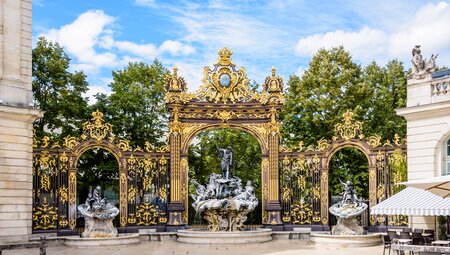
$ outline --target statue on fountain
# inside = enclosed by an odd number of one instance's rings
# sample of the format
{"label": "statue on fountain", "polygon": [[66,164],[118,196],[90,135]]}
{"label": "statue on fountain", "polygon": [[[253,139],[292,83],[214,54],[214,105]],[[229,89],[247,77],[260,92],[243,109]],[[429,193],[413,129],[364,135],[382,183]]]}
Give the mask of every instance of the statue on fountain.
{"label": "statue on fountain", "polygon": [[230,168],[232,165],[233,154],[231,148],[229,147],[225,149],[219,149],[219,156],[221,160],[222,175],[213,173],[209,177],[209,181],[206,187],[200,184],[195,179],[190,182],[195,186],[196,194],[191,195],[194,201],[192,205],[197,213],[203,213],[204,217],[208,223],[208,230],[213,232],[218,231],[239,231],[244,230],[244,222],[246,221],[248,213],[254,210],[258,204],[258,200],[255,196],[254,188],[250,180],[248,180],[244,189],[242,186],[242,180],[238,177],[230,175]]}
{"label": "statue on fountain", "polygon": [[357,216],[361,214],[369,207],[364,203],[359,200],[355,191],[351,185],[351,181],[341,182],[341,186],[342,184],[344,190],[341,201],[333,205],[329,208],[329,212],[336,216],[338,219],[337,225],[333,226],[331,233],[334,235],[361,235],[364,233],[364,229],[360,225],[358,221]]}
{"label": "statue on fountain", "polygon": [[85,203],[78,206],[78,211],[84,216],[85,222],[85,229],[83,233],[82,232],[82,237],[86,238],[101,237],[116,237],[118,233],[117,229],[113,225],[112,221],[119,213],[119,209],[107,202],[106,199],[101,197],[101,190],[100,186],[97,186],[92,193],[89,193]]}

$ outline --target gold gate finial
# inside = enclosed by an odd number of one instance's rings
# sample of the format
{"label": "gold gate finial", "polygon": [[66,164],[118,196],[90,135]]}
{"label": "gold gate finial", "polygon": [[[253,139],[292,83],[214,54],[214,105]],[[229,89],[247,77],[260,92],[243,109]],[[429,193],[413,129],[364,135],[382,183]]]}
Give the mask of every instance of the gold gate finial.
{"label": "gold gate finial", "polygon": [[219,57],[219,63],[222,65],[229,65],[231,62],[231,55],[234,53],[231,50],[226,47],[224,47],[218,51]]}

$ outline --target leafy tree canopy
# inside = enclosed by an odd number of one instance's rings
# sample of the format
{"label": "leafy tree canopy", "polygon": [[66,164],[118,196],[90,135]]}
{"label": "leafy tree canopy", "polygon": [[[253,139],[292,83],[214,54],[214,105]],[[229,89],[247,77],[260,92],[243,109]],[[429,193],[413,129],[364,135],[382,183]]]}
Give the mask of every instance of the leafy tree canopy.
{"label": "leafy tree canopy", "polygon": [[84,72],[76,72],[72,73],[69,71],[70,65],[70,59],[61,46],[57,43],[49,41],[43,37],[40,37],[35,48],[32,51],[32,89],[35,102],[40,109],[45,112],[43,118],[39,119],[34,123],[34,127],[38,136],[48,135],[55,139],[60,139],[68,135],[75,135],[87,117],[87,98],[82,96],[88,89],[88,85]]}
{"label": "leafy tree canopy", "polygon": [[168,114],[165,107],[164,98],[164,91],[165,77],[169,71],[156,59],[151,65],[142,62],[136,63],[130,63],[124,69],[112,72],[113,81],[110,85],[112,93],[109,97],[103,94],[96,95],[97,102],[91,109],[97,108],[104,111],[106,117],[113,126],[113,132],[119,137],[126,138],[136,145],[144,146],[146,140],[156,146],[165,142],[163,138],[167,129]]}
{"label": "leafy tree canopy", "polygon": [[[367,135],[378,134],[384,139],[392,139],[396,133],[404,137],[406,133],[406,121],[401,117],[396,115],[395,109],[406,106],[406,72],[401,62],[392,59],[385,67],[380,67],[374,62],[363,68],[352,60],[351,54],[341,46],[328,49],[321,49],[312,57],[309,67],[301,77],[292,74],[288,82],[287,102],[281,117],[283,124],[282,135],[285,143],[295,147],[301,140],[306,145],[316,146],[320,138],[331,139],[334,134],[334,126],[342,121],[342,114],[349,109],[356,114],[355,118],[364,122],[363,132]],[[333,176],[341,176],[353,181],[357,189],[363,196],[367,196],[368,184],[367,180],[368,170],[368,163],[364,155],[355,150],[341,150],[334,155],[330,164],[330,190],[332,194],[338,194],[341,188],[338,180],[333,179]]]}

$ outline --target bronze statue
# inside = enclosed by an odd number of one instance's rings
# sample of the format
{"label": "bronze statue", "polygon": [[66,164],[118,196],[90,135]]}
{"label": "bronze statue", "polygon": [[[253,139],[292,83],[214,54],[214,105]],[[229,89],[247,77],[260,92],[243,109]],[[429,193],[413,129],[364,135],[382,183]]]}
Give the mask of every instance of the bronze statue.
{"label": "bronze statue", "polygon": [[231,151],[231,147],[225,148],[227,149],[221,148],[219,150],[219,158],[221,158],[222,177],[225,179],[228,179],[230,174],[230,168],[232,164],[232,160],[233,152]]}

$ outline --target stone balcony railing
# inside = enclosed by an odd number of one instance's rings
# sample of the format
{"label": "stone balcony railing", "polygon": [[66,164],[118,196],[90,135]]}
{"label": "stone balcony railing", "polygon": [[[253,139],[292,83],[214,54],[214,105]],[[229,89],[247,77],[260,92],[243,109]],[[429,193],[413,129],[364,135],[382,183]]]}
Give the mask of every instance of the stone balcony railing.
{"label": "stone balcony railing", "polygon": [[445,71],[441,71],[434,73],[433,72],[432,80],[430,86],[431,98],[431,102],[439,102],[446,101],[450,100],[450,70],[443,70]]}

